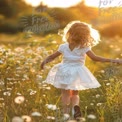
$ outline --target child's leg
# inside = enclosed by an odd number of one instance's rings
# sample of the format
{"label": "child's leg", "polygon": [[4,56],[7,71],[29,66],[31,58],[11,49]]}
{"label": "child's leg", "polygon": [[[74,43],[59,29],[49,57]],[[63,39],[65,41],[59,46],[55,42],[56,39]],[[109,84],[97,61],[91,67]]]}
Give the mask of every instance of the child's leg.
{"label": "child's leg", "polygon": [[61,98],[63,109],[63,113],[69,114],[70,110],[69,105],[70,107],[70,93],[71,95],[70,90],[65,90],[63,89],[61,90],[62,94]]}
{"label": "child's leg", "polygon": [[72,116],[76,119],[78,119],[78,117],[81,117],[81,113],[79,105],[79,98],[78,91],[72,90],[72,94],[71,98],[72,102]]}
{"label": "child's leg", "polygon": [[74,105],[79,105],[79,94],[77,90],[72,90],[72,94],[71,99],[72,103],[72,107],[74,107]]}

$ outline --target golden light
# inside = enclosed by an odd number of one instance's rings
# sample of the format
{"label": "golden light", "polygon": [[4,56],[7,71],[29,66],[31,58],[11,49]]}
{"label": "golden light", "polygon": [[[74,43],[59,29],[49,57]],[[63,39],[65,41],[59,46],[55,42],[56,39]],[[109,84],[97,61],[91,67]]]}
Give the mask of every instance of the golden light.
{"label": "golden light", "polygon": [[[50,7],[65,7],[63,8],[68,7],[69,7],[77,4],[83,0],[24,0],[26,3],[31,5],[35,7],[39,5],[40,3],[41,2],[42,2]],[[120,0],[107,0],[109,1],[105,0],[85,0],[85,4],[88,6],[99,7],[111,7],[109,6],[117,7],[121,6],[121,4]]]}
{"label": "golden light", "polygon": [[[50,7],[69,7],[77,4],[83,0],[69,0],[71,1],[67,0],[25,0],[26,3],[32,5],[33,6],[37,6],[41,3],[39,2],[42,2]],[[99,2],[99,0],[85,0],[85,3],[90,6],[90,5],[93,6],[98,6]]]}
{"label": "golden light", "polygon": [[85,4],[88,6],[98,7],[100,3],[100,0],[85,0]]}
{"label": "golden light", "polygon": [[25,0],[26,3],[31,5],[35,7],[39,5],[42,0]]}
{"label": "golden light", "polygon": [[53,2],[50,0],[44,0],[44,3],[46,3],[51,7],[57,6],[58,7],[68,7],[76,4],[80,2],[82,0],[53,0]]}

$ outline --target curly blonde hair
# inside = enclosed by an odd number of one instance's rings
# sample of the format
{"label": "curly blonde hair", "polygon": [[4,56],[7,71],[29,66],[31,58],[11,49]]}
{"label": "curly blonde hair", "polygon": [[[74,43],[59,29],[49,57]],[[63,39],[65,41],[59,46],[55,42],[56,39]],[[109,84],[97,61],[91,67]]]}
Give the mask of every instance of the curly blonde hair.
{"label": "curly blonde hair", "polygon": [[82,47],[94,46],[99,43],[100,39],[100,37],[99,32],[91,27],[92,26],[84,22],[77,21],[73,21],[68,24],[67,25],[64,29],[63,32],[63,41],[67,41],[67,42],[71,41],[76,43]]}

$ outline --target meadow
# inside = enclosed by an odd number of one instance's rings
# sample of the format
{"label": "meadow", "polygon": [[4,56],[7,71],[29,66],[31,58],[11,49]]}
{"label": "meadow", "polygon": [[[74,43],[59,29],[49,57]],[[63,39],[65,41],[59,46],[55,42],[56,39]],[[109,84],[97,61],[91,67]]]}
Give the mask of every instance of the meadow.
{"label": "meadow", "polygon": [[[45,83],[44,81],[46,77],[48,72],[54,64],[61,62],[62,56],[58,57],[52,62],[47,64],[44,70],[40,70],[40,64],[45,57],[58,49],[58,45],[62,43],[61,37],[56,34],[50,34],[44,37],[39,37],[35,36],[30,33],[25,33],[23,34],[19,34],[15,36],[1,34],[0,51],[0,122],[64,122],[62,118],[62,111],[60,99],[61,97],[60,93],[60,89],[57,89],[52,86]],[[80,96],[80,105],[82,112],[82,122],[122,122],[122,69],[121,71],[122,65],[115,64],[95,62],[87,57],[86,60],[86,65],[99,81],[102,87],[96,89],[92,89],[81,91],[79,92]],[[116,36],[115,38],[109,38],[101,37],[101,43],[91,49],[98,55],[110,58],[122,58],[122,38]],[[76,122],[74,121],[66,121],[69,122]]]}

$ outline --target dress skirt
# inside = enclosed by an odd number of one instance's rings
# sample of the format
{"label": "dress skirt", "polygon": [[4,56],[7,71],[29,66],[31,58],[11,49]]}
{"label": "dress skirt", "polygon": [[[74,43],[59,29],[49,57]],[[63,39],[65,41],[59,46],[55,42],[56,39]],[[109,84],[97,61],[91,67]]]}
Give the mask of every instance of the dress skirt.
{"label": "dress skirt", "polygon": [[55,65],[54,65],[49,72],[46,78],[45,82],[52,85],[57,88],[68,90],[84,90],[93,88],[97,88],[101,86],[97,80],[85,65],[80,63],[60,63]]}

